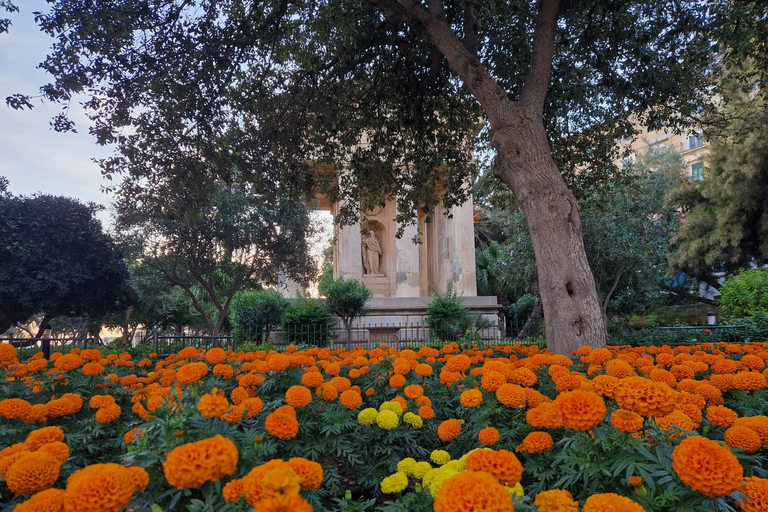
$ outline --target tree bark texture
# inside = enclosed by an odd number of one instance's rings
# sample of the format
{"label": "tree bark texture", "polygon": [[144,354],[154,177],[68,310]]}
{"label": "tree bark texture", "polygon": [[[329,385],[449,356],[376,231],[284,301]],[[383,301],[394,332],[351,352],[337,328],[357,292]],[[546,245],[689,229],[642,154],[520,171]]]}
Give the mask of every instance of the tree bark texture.
{"label": "tree bark texture", "polygon": [[460,77],[483,107],[491,126],[491,144],[497,150],[494,172],[512,191],[526,217],[537,262],[540,293],[545,315],[548,348],[553,352],[566,355],[584,345],[596,348],[605,346],[605,318],[585,252],[578,204],[563,180],[552,156],[543,120],[543,111],[550,74],[560,0],[542,0],[533,37],[530,67],[519,101],[513,101],[475,55],[468,51],[446,21],[441,0],[427,0],[426,6],[414,0],[400,0],[398,5],[391,0],[374,0],[380,7],[396,12],[399,8],[423,25],[429,39],[445,56],[451,70]]}

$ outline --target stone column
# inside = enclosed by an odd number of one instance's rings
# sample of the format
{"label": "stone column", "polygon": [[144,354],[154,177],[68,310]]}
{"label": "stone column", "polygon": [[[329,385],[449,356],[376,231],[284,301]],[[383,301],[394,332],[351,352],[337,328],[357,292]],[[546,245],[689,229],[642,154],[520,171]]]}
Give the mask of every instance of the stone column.
{"label": "stone column", "polygon": [[446,290],[450,282],[454,291],[465,296],[477,296],[474,244],[474,234],[472,201],[469,200],[462,205],[451,208],[452,218],[446,217],[442,204],[437,205],[435,215],[437,243],[437,263],[436,288],[443,294]]}
{"label": "stone column", "polygon": [[353,279],[362,280],[363,271],[362,258],[362,248],[361,227],[359,221],[351,225],[340,227],[336,232],[336,241],[334,247],[334,278],[344,277],[348,279]]}
{"label": "stone column", "polygon": [[403,236],[399,239],[395,239],[396,251],[396,282],[395,297],[420,297],[419,249],[419,245],[413,242],[413,238],[418,234],[418,227],[415,225],[409,225],[405,227]]}

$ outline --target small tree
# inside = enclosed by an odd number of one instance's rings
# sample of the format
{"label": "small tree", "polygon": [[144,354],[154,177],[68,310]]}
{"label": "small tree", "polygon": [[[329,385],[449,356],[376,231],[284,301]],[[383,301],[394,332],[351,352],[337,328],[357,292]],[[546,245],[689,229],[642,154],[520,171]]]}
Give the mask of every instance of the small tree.
{"label": "small tree", "polygon": [[260,342],[269,338],[271,330],[280,325],[290,302],[276,291],[268,290],[240,292],[234,296],[229,312],[234,334],[238,340],[256,340]]}
{"label": "small tree", "polygon": [[317,299],[309,299],[300,297],[292,300],[285,314],[282,325],[283,330],[290,342],[295,343],[322,346],[326,345],[331,335],[329,326],[333,320],[333,316],[323,302]]}
{"label": "small tree", "polygon": [[352,347],[351,325],[352,319],[367,314],[366,302],[372,297],[372,292],[362,283],[355,279],[347,279],[341,277],[336,280],[322,280],[319,287],[319,292],[327,298],[326,305],[329,311],[340,318],[344,327],[346,335],[346,339],[348,350]]}

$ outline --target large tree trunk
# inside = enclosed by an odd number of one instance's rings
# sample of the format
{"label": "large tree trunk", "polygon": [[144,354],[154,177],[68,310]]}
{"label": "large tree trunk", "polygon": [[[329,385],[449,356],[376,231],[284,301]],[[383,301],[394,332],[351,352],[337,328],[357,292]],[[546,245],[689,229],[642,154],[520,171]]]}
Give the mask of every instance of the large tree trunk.
{"label": "large tree trunk", "polygon": [[[483,65],[477,56],[467,48],[453,31],[446,20],[442,0],[426,0],[426,8],[416,0],[372,0],[382,8],[412,17],[422,25],[428,38],[446,58],[450,68],[464,83],[483,107],[491,126],[491,143],[497,152],[495,172],[511,189],[526,216],[536,257],[540,290],[547,326],[547,347],[555,353],[566,354],[584,345],[595,347],[605,347],[605,319],[601,309],[601,303],[585,253],[578,206],[573,194],[568,190],[552,158],[543,120],[543,112],[549,81],[560,6],[559,0],[542,0],[538,3],[539,11],[533,36],[530,66],[518,101],[513,101]],[[467,40],[471,34],[464,33]]]}
{"label": "large tree trunk", "polygon": [[520,117],[501,132],[496,131],[495,144],[498,151],[495,166],[495,173],[512,190],[526,217],[537,263],[540,294],[547,324],[547,346],[553,352],[566,355],[584,345],[596,348],[605,346],[605,319],[584,248],[578,204],[575,198],[565,185],[552,158],[542,121],[538,119],[527,119]]}

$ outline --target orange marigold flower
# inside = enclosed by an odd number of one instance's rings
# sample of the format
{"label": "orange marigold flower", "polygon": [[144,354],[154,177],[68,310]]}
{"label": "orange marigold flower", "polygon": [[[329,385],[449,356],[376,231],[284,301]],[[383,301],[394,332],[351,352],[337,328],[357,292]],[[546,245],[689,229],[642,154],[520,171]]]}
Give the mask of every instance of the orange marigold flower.
{"label": "orange marigold flower", "polygon": [[137,491],[144,490],[148,484],[150,479],[147,471],[143,468],[137,466],[133,466],[126,469],[130,470],[129,471],[132,477]]}
{"label": "orange marigold flower", "polygon": [[328,383],[336,388],[339,393],[341,393],[351,388],[352,386],[350,380],[344,377],[337,376],[330,379]]}
{"label": "orange marigold flower", "polygon": [[110,406],[115,404],[116,402],[113,396],[109,395],[93,395],[89,401],[89,406],[94,409],[98,409]]}
{"label": "orange marigold flower", "polygon": [[623,432],[630,433],[639,431],[642,427],[644,422],[644,418],[635,412],[620,409],[612,413],[610,423],[617,429]]}
{"label": "orange marigold flower", "polygon": [[293,439],[298,434],[299,424],[296,418],[296,413],[293,407],[289,406],[283,406],[268,415],[265,421],[265,427],[268,433],[273,436],[281,439],[288,440]]}
{"label": "orange marigold flower", "polygon": [[215,347],[206,351],[205,355],[205,359],[207,363],[213,365],[217,365],[223,363],[226,359],[227,355],[225,350],[219,347]]}
{"label": "orange marigold flower", "polygon": [[221,378],[226,380],[232,378],[234,375],[234,369],[231,365],[227,364],[216,364],[213,369],[213,374]]}
{"label": "orange marigold flower", "polygon": [[755,431],[760,437],[763,445],[768,445],[768,417],[762,415],[758,416],[744,417],[735,420],[732,426],[745,426]]}
{"label": "orange marigold flower", "polygon": [[738,489],[743,475],[743,469],[734,454],[727,448],[714,441],[698,436],[692,436],[683,440],[673,451],[673,469],[682,481],[696,491],[711,497],[724,496],[730,494]]}
{"label": "orange marigold flower", "polygon": [[10,467],[18,460],[31,453],[29,450],[23,449],[17,452],[11,453],[1,458],[0,459],[0,478],[5,478],[5,474]]}
{"label": "orange marigold flower", "polygon": [[440,439],[445,442],[449,442],[455,439],[460,434],[461,430],[461,423],[456,419],[449,419],[444,421],[439,425],[437,433]]}
{"label": "orange marigold flower", "polygon": [[478,437],[481,443],[487,446],[493,446],[500,439],[500,435],[497,429],[493,427],[488,427],[483,429],[479,432]]}
{"label": "orange marigold flower", "polygon": [[102,373],[104,369],[102,365],[98,363],[93,362],[89,362],[84,364],[81,371],[86,376],[94,376],[98,375]]}
{"label": "orange marigold flower", "polygon": [[362,405],[362,397],[359,392],[352,389],[350,389],[341,393],[339,399],[343,406],[350,410],[358,408]]}
{"label": "orange marigold flower", "polygon": [[247,501],[250,505],[256,507],[262,500],[276,496],[274,492],[265,488],[262,484],[262,480],[266,473],[272,469],[282,466],[286,464],[282,459],[273,459],[259,466],[254,467],[242,480],[243,484],[243,493]]}
{"label": "orange marigold flower", "polygon": [[232,503],[238,502],[242,496],[244,492],[244,484],[243,479],[234,479],[226,484],[222,490],[222,494],[225,502]]}
{"label": "orange marigold flower", "polygon": [[537,507],[540,512],[578,512],[578,505],[569,491],[557,489],[542,492],[536,495],[533,505]]}
{"label": "orange marigold flower", "polygon": [[56,442],[64,442],[64,432],[59,426],[50,426],[37,429],[29,433],[25,441],[26,448],[30,451],[35,451],[45,444]]}
{"label": "orange marigold flower", "polygon": [[653,381],[640,377],[629,377],[622,380],[614,392],[614,397],[621,408],[635,412],[643,416],[662,416],[673,411],[675,406],[675,392],[667,384]]}
{"label": "orange marigold flower", "polygon": [[724,428],[730,428],[738,417],[737,413],[731,409],[723,406],[717,405],[719,406],[712,406],[707,408],[706,415],[707,420],[714,425]]}
{"label": "orange marigold flower", "polygon": [[309,490],[316,489],[321,485],[323,478],[323,468],[319,463],[302,458],[291,458],[286,463],[294,470],[296,474],[302,477],[301,488]]}
{"label": "orange marigold flower", "polygon": [[65,372],[73,370],[80,367],[83,362],[81,358],[75,354],[71,353],[62,356],[57,359],[54,364],[55,368],[60,371]]}
{"label": "orange marigold flower", "polygon": [[8,419],[23,418],[28,413],[32,406],[28,401],[17,398],[11,398],[0,401],[0,416]]}
{"label": "orange marigold flower", "polygon": [[61,467],[61,463],[52,454],[41,451],[35,451],[21,457],[10,466],[5,473],[6,483],[11,492],[21,496],[28,496],[51,487],[58,478]]}
{"label": "orange marigold flower", "polygon": [[471,362],[470,358],[467,355],[461,354],[454,356],[450,357],[446,362],[445,367],[448,371],[462,373],[469,369]]}
{"label": "orange marigold flower", "polygon": [[323,399],[325,401],[334,401],[338,396],[338,392],[337,388],[329,383],[324,383],[316,388],[316,395]]}
{"label": "orange marigold flower", "polygon": [[460,397],[460,402],[464,407],[473,408],[478,406],[483,400],[482,392],[477,389],[470,389],[463,392]]}
{"label": "orange marigold flower", "polygon": [[532,428],[559,428],[563,426],[561,416],[556,410],[553,402],[545,402],[537,406],[528,410],[526,414],[526,421]]}
{"label": "orange marigold flower", "polygon": [[16,359],[18,354],[16,347],[9,343],[0,343],[0,363],[4,363]]}
{"label": "orange marigold flower", "polygon": [[260,397],[252,397],[247,399],[243,403],[246,407],[247,412],[246,415],[246,419],[250,419],[258,415],[264,409],[264,404]]}
{"label": "orange marigold flower", "polygon": [[50,488],[35,494],[28,500],[17,505],[13,512],[65,512],[65,499],[66,491],[59,489]]}
{"label": "orange marigold flower", "polygon": [[500,387],[506,383],[505,375],[497,371],[490,370],[484,372],[481,381],[481,386],[484,390],[488,391],[493,392],[497,391]]}
{"label": "orange marigold flower", "polygon": [[298,494],[277,494],[263,500],[256,507],[255,512],[312,512],[312,506]]}
{"label": "orange marigold flower", "polygon": [[433,372],[433,368],[429,364],[421,363],[416,365],[415,372],[416,374],[422,377],[429,377]]}
{"label": "orange marigold flower", "polygon": [[529,434],[524,438],[520,446],[515,450],[519,452],[538,453],[542,453],[552,448],[553,444],[553,439],[549,433],[537,431]]}
{"label": "orange marigold flower", "polygon": [[272,354],[267,360],[270,370],[276,372],[282,372],[290,367],[290,359],[288,355],[282,354]]}
{"label": "orange marigold flower", "polygon": [[513,408],[526,406],[527,400],[527,396],[524,388],[516,384],[505,383],[496,390],[496,398],[501,404],[507,407]]}
{"label": "orange marigold flower", "polygon": [[434,411],[431,406],[425,405],[421,407],[420,407],[418,411],[418,415],[423,419],[428,420],[434,418]]}
{"label": "orange marigold flower", "polygon": [[295,385],[297,386],[292,386],[287,390],[285,395],[286,403],[296,409],[299,409],[310,405],[312,401],[312,392],[307,387]]}
{"label": "orange marigold flower", "polygon": [[424,393],[422,386],[418,385],[410,385],[405,387],[404,392],[405,396],[410,399],[415,400],[421,397]]}
{"label": "orange marigold flower", "polygon": [[[186,385],[195,383],[204,377],[208,373],[209,369],[207,364],[203,362],[193,362],[181,366],[176,372],[176,378],[179,384]],[[193,347],[188,347],[194,349]]]}
{"label": "orange marigold flower", "polygon": [[144,436],[144,429],[140,427],[131,430],[124,435],[124,441],[126,445],[133,443],[139,439]]}
{"label": "orange marigold flower", "polygon": [[615,377],[621,379],[634,376],[635,372],[633,368],[630,364],[623,360],[619,359],[613,359],[606,364],[605,369],[607,375]]}
{"label": "orange marigold flower", "polygon": [[596,494],[588,497],[581,512],[613,512],[617,511],[626,512],[646,512],[643,508],[629,498],[612,493],[606,493],[602,494]]}
{"label": "orange marigold flower", "polygon": [[727,429],[724,434],[724,440],[726,444],[732,448],[741,449],[748,453],[753,453],[757,451],[763,446],[759,435],[753,430],[744,426],[734,426]]}
{"label": "orange marigold flower", "polygon": [[95,417],[96,421],[102,424],[110,423],[120,417],[122,409],[119,405],[115,404],[113,405],[101,408],[96,412]]}
{"label": "orange marigold flower", "polygon": [[180,358],[185,359],[191,359],[197,357],[198,353],[198,351],[195,347],[189,346],[191,347],[186,347],[180,350],[178,354]]}
{"label": "orange marigold flower", "polygon": [[466,512],[470,511],[497,512],[513,512],[513,504],[504,487],[491,474],[484,472],[468,471],[454,475],[443,482],[434,503],[434,512]]}
{"label": "orange marigold flower", "polygon": [[707,383],[703,383],[696,387],[694,393],[704,397],[709,405],[722,405],[723,403],[722,393],[719,389],[712,385]]}
{"label": "orange marigold flower", "polygon": [[48,417],[48,409],[47,404],[34,404],[21,419],[26,423],[30,424],[38,422],[43,422],[47,421]]}
{"label": "orange marigold flower", "polygon": [[132,471],[121,465],[112,463],[91,465],[72,474],[67,481],[65,501],[65,512],[116,512],[129,503],[134,493],[138,489]]}
{"label": "orange marigold flower", "polygon": [[230,397],[233,404],[238,405],[250,397],[246,389],[238,386],[231,391]]}
{"label": "orange marigold flower", "polygon": [[513,452],[506,450],[500,450],[496,451],[488,449],[479,449],[470,453],[465,462],[468,471],[483,471],[491,474],[499,483],[513,488],[522,478],[523,467],[519,460]]}
{"label": "orange marigold flower", "polygon": [[767,386],[766,376],[759,372],[739,372],[734,377],[734,384],[737,390],[751,391],[763,389]]}
{"label": "orange marigold flower", "polygon": [[197,405],[197,409],[204,417],[211,418],[219,417],[224,414],[229,410],[230,406],[229,402],[224,394],[220,392],[216,387],[211,392],[202,395]]}
{"label": "orange marigold flower", "polygon": [[553,403],[556,410],[560,417],[562,422],[565,427],[583,431],[589,430],[604,420],[607,410],[603,399],[595,393],[577,390],[559,394]]}
{"label": "orange marigold flower", "polygon": [[406,378],[402,375],[398,374],[392,376],[389,380],[389,386],[392,388],[399,388],[404,386],[406,382]]}
{"label": "orange marigold flower", "polygon": [[315,388],[319,386],[324,383],[324,377],[320,372],[316,371],[307,372],[302,375],[301,381],[303,385],[308,387]]}
{"label": "orange marigold flower", "polygon": [[742,485],[739,490],[745,497],[742,504],[737,503],[736,506],[740,509],[746,512],[763,512],[768,510],[768,479],[756,477],[748,477],[743,480]]}
{"label": "orange marigold flower", "polygon": [[209,481],[215,481],[225,476],[235,474],[238,458],[238,452],[234,442],[220,435],[214,437],[176,447],[168,455],[163,465],[163,471],[169,483],[179,489],[198,487]]}
{"label": "orange marigold flower", "polygon": [[519,368],[512,371],[509,375],[508,382],[522,386],[528,388],[532,387],[538,382],[538,378],[535,372],[528,368]]}
{"label": "orange marigold flower", "polygon": [[61,442],[55,442],[51,443],[48,443],[40,447],[36,452],[41,452],[48,453],[56,458],[60,465],[63,465],[70,456],[70,452],[69,448],[65,443]]}

